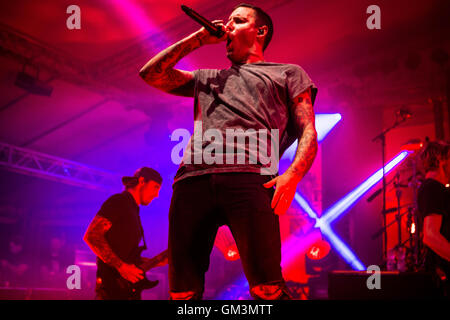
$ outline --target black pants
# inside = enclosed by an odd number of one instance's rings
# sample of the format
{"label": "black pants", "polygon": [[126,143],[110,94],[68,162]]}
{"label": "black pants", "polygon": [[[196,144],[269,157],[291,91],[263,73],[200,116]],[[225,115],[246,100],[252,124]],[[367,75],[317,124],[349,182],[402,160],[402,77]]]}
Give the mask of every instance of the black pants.
{"label": "black pants", "polygon": [[249,283],[250,287],[268,283],[284,283],[281,271],[281,246],[278,216],[274,214],[271,204],[274,190],[262,187],[264,183],[270,180],[270,176],[264,176],[252,173],[222,173],[220,174],[210,174],[187,178],[174,184],[173,194],[169,214],[169,283],[171,292],[195,292],[196,298],[201,298],[204,290],[204,276],[209,267],[210,257],[217,231],[220,226],[225,224],[229,226],[237,245],[245,274]]}

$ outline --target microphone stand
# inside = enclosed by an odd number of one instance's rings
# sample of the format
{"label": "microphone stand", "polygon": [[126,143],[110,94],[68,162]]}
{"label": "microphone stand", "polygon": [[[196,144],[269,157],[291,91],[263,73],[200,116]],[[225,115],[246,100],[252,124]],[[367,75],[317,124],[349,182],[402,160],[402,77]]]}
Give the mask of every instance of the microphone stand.
{"label": "microphone stand", "polygon": [[396,182],[394,182],[394,185],[396,189],[397,205],[397,210],[396,219],[398,226],[398,247],[399,249],[402,245],[401,232],[401,211],[400,206],[402,193],[399,178],[399,174],[397,171],[396,178]]}
{"label": "microphone stand", "polygon": [[419,213],[417,195],[419,184],[417,168],[417,159],[418,155],[417,154],[412,162],[413,166],[413,178],[411,182],[411,186],[413,193],[413,207],[410,209],[412,221],[415,225],[415,231],[413,236],[410,231],[411,238],[413,238],[414,246],[413,254],[415,267],[419,267],[419,257],[421,250],[421,242],[419,233],[421,229],[421,225],[419,217]]}
{"label": "microphone stand", "polygon": [[407,117],[403,117],[399,120],[397,116],[395,123],[390,127],[386,129],[378,135],[372,139],[372,142],[379,140],[381,141],[382,153],[382,195],[383,193],[382,202],[382,213],[383,217],[384,237],[384,242],[383,257],[386,262],[387,260],[387,241],[386,216],[385,211],[386,213],[386,187],[385,166],[385,162],[386,136],[387,133],[398,126],[402,123],[406,121]]}
{"label": "microphone stand", "polygon": [[372,235],[372,239],[375,239],[379,237],[382,233],[386,233],[386,231],[390,226],[395,224],[398,222],[398,218],[400,218],[401,219],[404,215],[408,213],[408,211],[404,211],[404,212],[400,214],[396,214],[395,220],[391,221],[386,227],[381,227],[376,233]]}

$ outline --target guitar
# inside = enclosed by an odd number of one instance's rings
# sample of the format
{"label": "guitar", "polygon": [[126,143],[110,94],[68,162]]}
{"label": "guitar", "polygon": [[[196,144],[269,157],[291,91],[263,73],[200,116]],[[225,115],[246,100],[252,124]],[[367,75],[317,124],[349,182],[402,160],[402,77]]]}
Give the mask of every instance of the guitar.
{"label": "guitar", "polygon": [[129,281],[120,276],[116,279],[119,286],[123,289],[127,290],[134,295],[140,295],[142,291],[155,287],[159,282],[158,280],[152,281],[147,279],[146,274],[147,271],[158,266],[162,266],[160,263],[167,259],[168,253],[167,249],[156,256],[150,259],[143,261],[141,257],[141,253],[146,248],[140,247],[136,253],[136,259],[134,259],[136,266],[142,270],[144,278],[135,283]]}

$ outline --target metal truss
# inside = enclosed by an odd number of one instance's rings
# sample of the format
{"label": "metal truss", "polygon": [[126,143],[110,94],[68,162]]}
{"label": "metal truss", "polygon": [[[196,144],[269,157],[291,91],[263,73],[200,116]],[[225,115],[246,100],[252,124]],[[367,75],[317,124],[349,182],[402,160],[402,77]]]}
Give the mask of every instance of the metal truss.
{"label": "metal truss", "polygon": [[4,51],[31,63],[47,69],[53,74],[69,76],[71,79],[80,77],[86,79],[89,75],[87,66],[80,60],[63,51],[52,47],[43,42],[25,34],[6,25],[0,23],[0,46],[3,52]]}
{"label": "metal truss", "polygon": [[92,189],[107,191],[117,189],[120,179],[119,175],[87,166],[76,162],[41,153],[0,142],[0,166],[8,170],[24,174],[55,181],[75,186]]}
{"label": "metal truss", "polygon": [[127,93],[117,86],[113,86],[101,79],[95,77],[99,74],[95,70],[95,65],[74,57],[62,50],[57,49],[41,41],[27,35],[15,29],[0,23],[0,53],[10,56],[24,64],[35,67],[39,70],[45,70],[51,75],[51,79],[61,79],[99,93],[108,98],[120,101],[130,99]]}

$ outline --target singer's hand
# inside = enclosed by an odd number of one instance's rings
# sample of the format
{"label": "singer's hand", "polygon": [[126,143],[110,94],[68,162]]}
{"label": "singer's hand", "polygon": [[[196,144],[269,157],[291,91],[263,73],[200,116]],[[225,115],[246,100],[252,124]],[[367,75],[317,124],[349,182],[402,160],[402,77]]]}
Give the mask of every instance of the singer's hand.
{"label": "singer's hand", "polygon": [[227,38],[227,32],[223,23],[223,20],[216,20],[212,21],[212,23],[220,27],[225,32],[223,36],[220,38],[217,37],[212,35],[203,27],[198,31],[194,34],[199,38],[201,45],[208,44],[216,44],[225,41]]}

